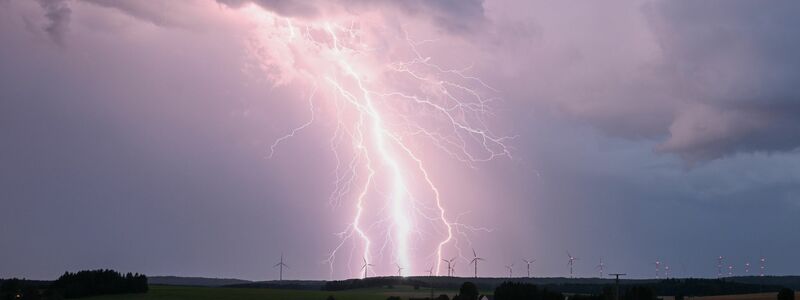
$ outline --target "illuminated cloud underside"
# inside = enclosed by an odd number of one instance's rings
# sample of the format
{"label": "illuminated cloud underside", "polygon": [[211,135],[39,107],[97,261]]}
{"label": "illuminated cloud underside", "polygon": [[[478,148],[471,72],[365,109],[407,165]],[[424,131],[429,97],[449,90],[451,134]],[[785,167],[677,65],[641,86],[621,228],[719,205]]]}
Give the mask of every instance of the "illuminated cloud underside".
{"label": "illuminated cloud underside", "polygon": [[335,119],[336,126],[330,140],[331,149],[337,159],[336,186],[329,199],[333,207],[343,206],[353,209],[349,223],[339,235],[342,241],[332,250],[328,260],[332,275],[337,257],[346,246],[351,246],[347,267],[354,276],[363,276],[357,263],[365,262],[402,267],[408,275],[419,271],[422,266],[435,266],[435,274],[440,274],[444,255],[457,253],[460,257],[459,236],[466,238],[466,231],[485,230],[458,223],[455,211],[447,209],[447,201],[431,178],[425,158],[417,148],[422,143],[430,143],[443,152],[469,165],[510,155],[506,142],[510,137],[496,135],[489,130],[484,121],[489,112],[491,99],[482,95],[495,91],[478,78],[468,75],[468,70],[447,69],[434,64],[416,48],[433,40],[415,41],[407,35],[398,37],[402,48],[380,48],[386,38],[379,27],[380,16],[362,17],[357,20],[322,20],[305,22],[282,17],[253,5],[242,8],[257,24],[250,53],[259,58],[261,68],[277,86],[299,80],[308,86],[309,120],[275,141],[270,148],[270,158],[279,145],[313,123],[320,111]]}

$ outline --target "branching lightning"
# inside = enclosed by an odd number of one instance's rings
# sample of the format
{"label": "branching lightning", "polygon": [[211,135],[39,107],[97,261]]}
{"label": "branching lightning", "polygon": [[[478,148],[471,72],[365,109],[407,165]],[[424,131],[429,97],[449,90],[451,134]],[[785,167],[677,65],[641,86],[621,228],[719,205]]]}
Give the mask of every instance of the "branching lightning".
{"label": "branching lightning", "polygon": [[[512,137],[494,135],[489,129],[484,118],[490,114],[491,99],[481,95],[495,91],[481,79],[468,75],[469,69],[448,69],[433,63],[431,58],[423,55],[420,47],[435,40],[415,42],[405,32],[396,39],[402,46],[396,49],[379,42],[386,36],[374,33],[368,22],[305,21],[287,19],[254,6],[242,8],[257,24],[251,52],[259,58],[260,65],[277,86],[300,79],[313,85],[309,98],[310,119],[274,141],[269,147],[269,157],[273,157],[278,146],[315,122],[315,111],[322,110],[321,105],[330,108],[336,126],[330,141],[331,149],[336,159],[335,186],[329,201],[333,207],[352,201],[353,212],[349,223],[339,235],[340,241],[327,258],[332,274],[336,256],[351,244],[349,268],[363,260],[365,265],[377,261],[406,270],[412,275],[414,266],[428,266],[435,260],[437,276],[446,251],[460,252],[458,238],[467,236],[466,232],[487,229],[464,225],[458,221],[459,216],[447,210],[442,194],[434,179],[422,150],[427,144],[468,165],[511,155],[506,141]],[[358,270],[349,269],[350,275],[363,276]],[[430,239],[429,250],[419,241]],[[418,259],[414,253],[429,253]]]}

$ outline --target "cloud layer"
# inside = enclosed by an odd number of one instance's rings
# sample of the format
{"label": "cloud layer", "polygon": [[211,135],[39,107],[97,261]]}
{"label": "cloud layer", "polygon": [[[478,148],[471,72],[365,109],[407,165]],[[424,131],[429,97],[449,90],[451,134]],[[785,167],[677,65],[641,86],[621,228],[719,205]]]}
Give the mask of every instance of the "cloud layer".
{"label": "cloud layer", "polygon": [[765,5],[744,1],[728,2],[695,2],[687,3],[665,2],[652,5],[646,9],[655,35],[664,52],[663,66],[670,81],[675,99],[681,103],[669,128],[669,138],[657,147],[659,151],[675,153],[689,161],[714,159],[739,152],[766,151],[786,151],[796,149],[800,144],[800,91],[796,88],[800,80],[800,40],[794,28],[800,28],[800,21],[790,12],[800,10],[800,3],[793,1],[778,1]]}
{"label": "cloud layer", "polygon": [[43,26],[44,31],[59,45],[63,45],[65,37],[65,35],[69,29],[69,25],[71,14],[71,10],[66,0],[39,0],[38,2],[42,9],[48,21]]}
{"label": "cloud layer", "polygon": [[388,13],[399,10],[409,15],[422,16],[434,22],[450,32],[464,32],[473,30],[485,21],[484,17],[483,0],[452,0],[430,1],[421,0],[403,1],[381,0],[377,1],[363,0],[339,0],[331,1],[317,0],[313,1],[293,0],[217,0],[218,2],[235,7],[248,3],[254,3],[282,15],[296,17],[316,17],[345,12],[357,14],[365,10],[382,10]]}
{"label": "cloud layer", "polygon": [[[494,263],[485,265],[487,274],[506,274],[499,259],[537,255],[537,275],[565,276],[564,249],[582,258],[579,275],[593,275],[589,263],[603,256],[611,267],[639,277],[652,276],[651,261],[657,257],[671,263],[680,276],[714,276],[713,257],[723,255],[738,263],[767,255],[773,274],[794,273],[800,266],[787,250],[800,247],[798,239],[787,239],[799,225],[800,178],[798,85],[798,5],[787,0],[756,4],[744,1],[694,2],[593,1],[319,1],[257,1],[261,7],[303,20],[339,16],[362,16],[379,25],[379,55],[396,55],[390,43],[405,43],[398,28],[405,27],[415,40],[437,39],[419,46],[430,61],[480,77],[497,90],[496,113],[485,122],[498,133],[515,135],[513,159],[477,164],[474,170],[444,155],[432,160],[432,173],[441,183],[442,195],[464,223],[493,228],[493,234],[476,234],[474,242]],[[109,267],[145,273],[239,277],[262,280],[273,276],[262,268],[285,251],[292,263],[291,277],[327,278],[330,269],[320,262],[339,238],[331,233],[339,229],[349,206],[333,211],[325,204],[332,191],[336,161],[329,149],[332,124],[320,108],[318,122],[280,146],[275,159],[266,159],[272,141],[308,119],[308,87],[292,81],[280,86],[250,68],[252,52],[270,53],[249,47],[254,31],[245,1],[188,0],[184,1],[84,0],[46,1],[0,0],[0,163],[0,187],[4,206],[0,213],[0,235],[15,241],[2,249],[0,277],[54,278],[66,270]],[[353,274],[345,268],[336,269],[336,278]]]}
{"label": "cloud layer", "polygon": [[[488,22],[484,1],[371,1],[217,0],[220,4],[236,8],[251,2],[288,17],[311,18],[344,13],[357,15],[369,10],[395,11],[429,20],[450,33],[479,33],[470,37],[474,42],[500,40],[512,43],[534,39],[516,47],[536,47],[542,37],[561,39],[588,46],[606,45],[591,52],[586,48],[559,48],[557,53],[546,53],[557,77],[562,76],[564,89],[532,85],[531,89],[550,90],[551,96],[535,101],[555,103],[563,111],[612,135],[633,138],[662,139],[655,151],[678,155],[690,164],[744,152],[763,151],[791,151],[800,146],[800,122],[796,116],[800,108],[800,93],[796,88],[800,74],[800,40],[791,32],[800,22],[789,13],[800,8],[794,1],[779,1],[765,7],[744,1],[692,3],[653,2],[644,5],[632,3],[623,6],[605,5],[564,24],[549,21],[545,8],[555,6],[554,11],[571,8],[535,2],[526,5],[534,13],[516,21],[498,19]],[[190,26],[199,22],[180,12],[193,4],[171,4],[159,2],[82,0],[94,4],[115,9],[161,26]],[[69,26],[70,10],[67,1],[39,1],[48,22],[42,27],[57,43],[62,44]],[[595,18],[609,18],[623,10],[633,13],[620,15],[618,24],[584,27]],[[631,57],[618,56],[609,50],[616,46],[633,48]],[[548,81],[541,74],[523,74],[533,81]],[[498,62],[512,67],[519,58],[511,57]],[[572,68],[583,69],[585,73],[578,76],[568,71]],[[645,26],[639,33],[624,26]],[[572,32],[565,24],[580,28],[581,32]],[[601,76],[610,73],[617,77]]]}
{"label": "cloud layer", "polygon": [[745,1],[709,2],[621,2],[578,5],[531,1],[524,4],[519,13],[504,11],[502,7],[491,7],[496,47],[488,51],[509,58],[492,60],[512,71],[502,81],[511,83],[503,90],[513,91],[513,97],[524,99],[538,109],[554,107],[576,121],[591,125],[611,136],[637,140],[658,141],[655,152],[678,155],[689,165],[743,153],[792,151],[800,146],[800,92],[795,88],[800,81],[800,38],[795,32],[800,23],[790,12],[800,10],[800,4],[792,1],[777,1],[766,6]]}

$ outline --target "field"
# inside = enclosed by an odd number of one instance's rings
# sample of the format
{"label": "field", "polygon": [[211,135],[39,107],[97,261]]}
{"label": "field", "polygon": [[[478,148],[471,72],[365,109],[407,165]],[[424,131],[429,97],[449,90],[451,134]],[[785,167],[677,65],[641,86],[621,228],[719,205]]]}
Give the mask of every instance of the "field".
{"label": "field", "polygon": [[[755,294],[737,295],[715,296],[702,297],[692,298],[690,299],[707,300],[773,300],[777,299],[777,293],[763,293],[761,294]],[[795,299],[800,299],[800,292],[795,293]]]}
{"label": "field", "polygon": [[[221,288],[166,286],[151,286],[148,294],[137,294],[106,296],[93,297],[88,299],[97,300],[207,300],[215,299],[238,300],[267,300],[271,299],[300,300],[324,300],[331,296],[338,300],[384,300],[390,296],[398,296],[405,300],[411,297],[426,297],[430,296],[430,290],[415,290],[409,286],[397,286],[391,289],[381,288],[361,289],[335,292],[268,289],[252,288]],[[452,297],[456,291],[437,291],[436,295],[444,293]]]}
{"label": "field", "polygon": [[[429,290],[415,290],[409,286],[398,286],[392,289],[385,288],[363,289],[335,292],[269,289],[253,288],[222,288],[167,286],[151,286],[150,292],[146,294],[139,294],[104,296],[88,298],[94,300],[188,300],[192,299],[205,300],[219,299],[234,300],[268,300],[272,299],[289,300],[324,300],[331,296],[338,300],[384,300],[390,296],[398,296],[405,300],[411,297],[427,297],[431,294]],[[776,293],[702,297],[694,297],[688,299],[709,300],[776,300]],[[456,291],[437,291],[436,295],[444,293],[452,297]],[[800,291],[795,297],[800,300]],[[671,299],[671,297],[664,297],[665,300]]]}

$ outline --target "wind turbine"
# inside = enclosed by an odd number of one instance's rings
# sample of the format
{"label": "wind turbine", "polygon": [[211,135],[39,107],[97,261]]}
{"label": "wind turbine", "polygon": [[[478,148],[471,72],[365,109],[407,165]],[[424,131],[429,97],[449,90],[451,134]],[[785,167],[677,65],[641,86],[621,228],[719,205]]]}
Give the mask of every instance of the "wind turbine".
{"label": "wind turbine", "polygon": [[396,264],[398,272],[398,277],[402,277],[402,270],[405,268],[403,268],[398,264]]}
{"label": "wind turbine", "polygon": [[744,266],[745,266],[745,269],[744,270],[746,275],[749,275],[750,270],[750,266],[751,266],[750,262],[746,262]]}
{"label": "wind turbine", "polygon": [[574,278],[573,271],[574,261],[579,259],[579,258],[572,256],[567,250],[568,260],[569,258],[568,264],[570,268],[570,277],[573,278]]}
{"label": "wind turbine", "polygon": [[478,261],[485,261],[485,259],[477,256],[476,251],[475,253],[474,247],[472,250],[474,257],[471,261],[470,264],[474,264],[475,271],[474,275],[476,279],[477,278],[478,268]]}
{"label": "wind turbine", "polygon": [[361,269],[364,270],[364,278],[366,279],[368,276],[368,268],[375,265],[371,264],[369,264],[364,256],[363,261],[364,263]]}
{"label": "wind turbine", "polygon": [[658,259],[655,261],[655,265],[656,279],[660,278],[660,267],[661,263]]}
{"label": "wind turbine", "polygon": [[722,270],[723,266],[724,258],[723,256],[719,256],[718,255],[717,260],[718,278],[721,278],[723,275]]}
{"label": "wind turbine", "polygon": [[527,277],[530,278],[531,276],[530,270],[531,266],[532,263],[535,262],[535,259],[531,259],[529,260],[523,259],[527,266]]}
{"label": "wind turbine", "polygon": [[442,260],[447,263],[448,277],[451,276],[452,272],[452,270],[451,266],[453,262],[456,258],[454,257],[449,260],[443,259]]}
{"label": "wind turbine", "polygon": [[456,267],[455,269],[457,262],[453,262],[451,272],[451,276],[454,277],[456,276]]}
{"label": "wind turbine", "polygon": [[[434,295],[434,280],[433,275],[435,264],[431,266],[431,267],[428,271],[429,275],[430,285],[431,290],[430,291],[430,299],[433,299]],[[438,272],[438,269],[437,270]]]}
{"label": "wind turbine", "polygon": [[600,259],[600,263],[595,267],[599,270],[600,278],[603,278],[604,274],[604,271],[605,265],[602,259],[601,257]]}
{"label": "wind turbine", "polygon": [[664,270],[665,270],[664,274],[665,278],[669,279],[670,277],[670,267],[669,265],[665,265]]}
{"label": "wind turbine", "polygon": [[512,278],[513,276],[513,270],[514,264],[512,263],[511,265],[507,265],[505,266],[509,271],[509,278]]}
{"label": "wind turbine", "polygon": [[289,266],[284,263],[284,261],[283,252],[281,255],[280,262],[274,265],[273,268],[278,267],[279,267],[279,281],[282,281],[282,277],[283,269],[284,267],[289,268]]}
{"label": "wind turbine", "polygon": [[760,260],[760,276],[763,277],[765,275],[766,259],[763,257],[761,257]]}

